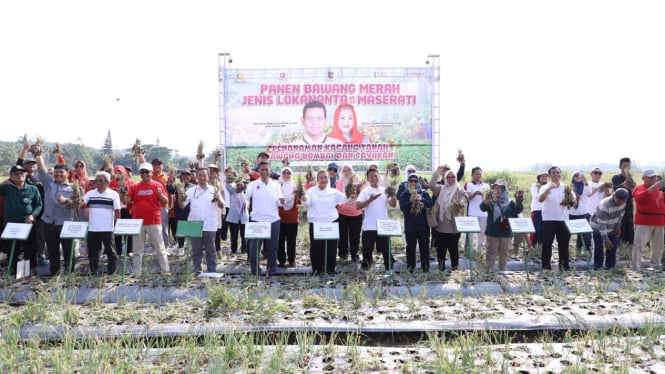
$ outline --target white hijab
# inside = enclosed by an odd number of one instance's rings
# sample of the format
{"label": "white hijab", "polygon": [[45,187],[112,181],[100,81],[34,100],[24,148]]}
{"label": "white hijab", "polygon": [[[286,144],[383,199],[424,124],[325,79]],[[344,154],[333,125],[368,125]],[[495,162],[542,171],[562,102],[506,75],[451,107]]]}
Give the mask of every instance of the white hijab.
{"label": "white hijab", "polygon": [[[295,201],[295,194],[294,196],[295,185],[293,181],[293,171],[288,167],[284,167],[281,171],[279,181],[282,190],[282,194],[285,199],[284,206],[283,204],[283,209],[287,211],[292,209],[294,205]],[[291,173],[291,177],[289,181],[285,181],[281,178],[281,174],[287,169]]]}
{"label": "white hijab", "polygon": [[[444,175],[444,182],[439,193],[438,200],[440,208],[439,209],[439,218],[442,222],[444,215],[448,220],[452,220],[452,213],[450,207],[451,202],[457,193],[459,189],[459,184],[455,174],[452,170],[448,170]],[[449,174],[455,176],[454,183],[449,184],[446,178]]]}

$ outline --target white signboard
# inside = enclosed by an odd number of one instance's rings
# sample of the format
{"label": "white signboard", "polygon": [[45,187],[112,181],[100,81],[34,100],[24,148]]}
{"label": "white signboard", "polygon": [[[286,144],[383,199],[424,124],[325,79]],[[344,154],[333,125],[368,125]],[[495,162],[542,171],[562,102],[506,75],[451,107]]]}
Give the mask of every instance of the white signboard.
{"label": "white signboard", "polygon": [[526,233],[535,233],[535,228],[531,219],[529,218],[508,218],[511,229],[513,233],[521,234]]}
{"label": "white signboard", "polygon": [[402,230],[400,221],[396,220],[377,220],[377,236],[402,236]]}
{"label": "white signboard", "polygon": [[139,235],[142,227],[143,221],[142,219],[118,219],[115,224],[115,228],[114,233],[116,235]]}
{"label": "white signboard", "polygon": [[29,223],[13,223],[9,222],[6,226],[2,233],[1,238],[8,240],[27,240],[33,225]]}
{"label": "white signboard", "polygon": [[593,231],[588,221],[582,218],[583,219],[576,219],[565,221],[567,227],[570,234],[577,234],[590,233]]}
{"label": "white signboard", "polygon": [[477,217],[470,217],[464,216],[466,217],[454,217],[454,221],[455,225],[457,231],[461,233],[477,233],[481,232],[481,229]]}
{"label": "white signboard", "polygon": [[[245,225],[245,239],[271,239],[271,222],[247,222]],[[277,240],[277,238],[274,239]]]}
{"label": "white signboard", "polygon": [[60,235],[60,238],[67,239],[71,238],[72,239],[82,239],[86,237],[87,233],[88,226],[88,222],[70,221],[65,221],[63,224]]}
{"label": "white signboard", "polygon": [[339,239],[339,224],[336,222],[329,223],[325,223],[315,222],[313,225],[313,236],[315,240],[334,240]]}

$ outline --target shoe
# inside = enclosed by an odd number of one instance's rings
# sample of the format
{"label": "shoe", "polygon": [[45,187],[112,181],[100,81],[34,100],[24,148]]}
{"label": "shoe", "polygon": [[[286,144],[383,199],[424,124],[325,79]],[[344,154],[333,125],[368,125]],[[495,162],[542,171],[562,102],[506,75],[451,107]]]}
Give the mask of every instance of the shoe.
{"label": "shoe", "polygon": [[281,268],[286,268],[286,266],[284,262],[280,262],[277,266]]}
{"label": "shoe", "polygon": [[357,256],[353,256],[352,259],[352,263],[357,264],[359,261],[359,257]]}
{"label": "shoe", "polygon": [[38,266],[49,266],[50,264],[49,260],[45,258],[41,257],[39,257],[38,260]]}
{"label": "shoe", "polygon": [[289,261],[288,266],[290,268],[294,268],[295,266],[295,262],[293,261]]}

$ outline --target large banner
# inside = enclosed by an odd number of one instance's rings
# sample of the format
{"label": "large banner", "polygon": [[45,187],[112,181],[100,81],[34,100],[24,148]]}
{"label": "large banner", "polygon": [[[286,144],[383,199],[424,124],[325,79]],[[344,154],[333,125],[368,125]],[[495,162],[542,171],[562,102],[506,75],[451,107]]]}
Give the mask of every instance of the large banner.
{"label": "large banner", "polygon": [[273,162],[288,158],[292,166],[324,166],[331,162],[361,166],[377,163],[382,170],[386,163],[395,162],[402,167],[411,163],[419,170],[430,170],[432,166],[432,127],[434,87],[434,68],[319,68],[297,69],[222,69],[223,78],[220,89],[224,99],[223,107],[226,159],[228,164],[235,166],[239,155],[253,162],[260,151],[268,151]]}

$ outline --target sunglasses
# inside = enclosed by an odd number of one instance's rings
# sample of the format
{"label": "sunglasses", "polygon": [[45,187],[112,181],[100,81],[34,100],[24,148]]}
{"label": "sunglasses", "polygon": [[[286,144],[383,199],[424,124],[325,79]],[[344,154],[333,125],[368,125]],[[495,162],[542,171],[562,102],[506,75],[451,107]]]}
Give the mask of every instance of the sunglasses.
{"label": "sunglasses", "polygon": [[140,170],[140,172],[138,173],[143,174],[150,174],[150,171],[146,170]]}

